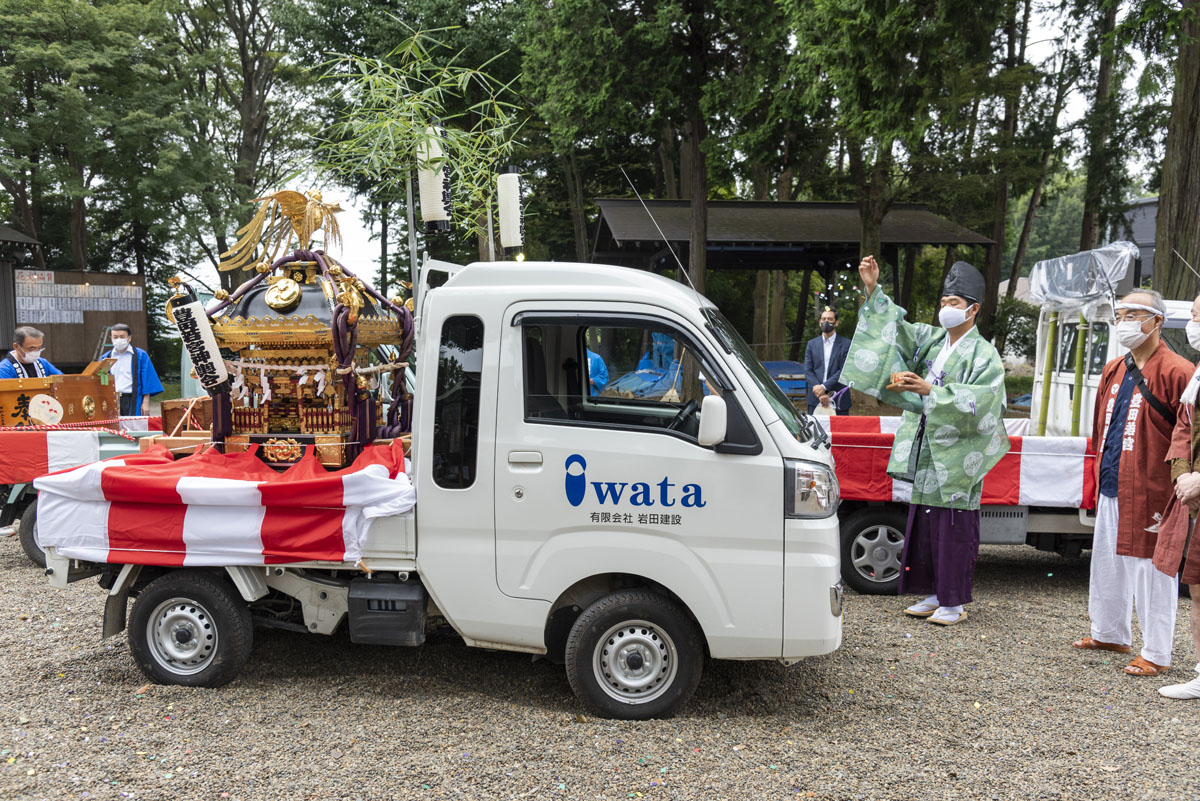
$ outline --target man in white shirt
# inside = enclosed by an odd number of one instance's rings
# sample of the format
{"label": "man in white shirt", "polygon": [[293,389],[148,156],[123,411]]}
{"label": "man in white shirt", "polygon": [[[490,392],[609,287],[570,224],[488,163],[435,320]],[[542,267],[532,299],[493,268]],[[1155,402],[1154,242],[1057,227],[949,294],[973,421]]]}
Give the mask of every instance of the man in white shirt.
{"label": "man in white shirt", "polygon": [[850,345],[850,340],[837,335],[838,316],[835,309],[827,306],[822,312],[818,322],[822,333],[807,344],[804,365],[806,379],[808,412],[812,414],[818,403],[825,407],[833,407],[838,415],[848,415],[850,406],[849,392],[843,392],[834,402],[834,393],[843,388],[840,377]]}
{"label": "man in white shirt", "polygon": [[146,351],[132,345],[130,327],[122,322],[111,326],[110,333],[113,349],[105,354],[101,358],[116,358],[116,363],[111,370],[119,400],[121,416],[149,415],[151,396],[162,393],[163,387]]}

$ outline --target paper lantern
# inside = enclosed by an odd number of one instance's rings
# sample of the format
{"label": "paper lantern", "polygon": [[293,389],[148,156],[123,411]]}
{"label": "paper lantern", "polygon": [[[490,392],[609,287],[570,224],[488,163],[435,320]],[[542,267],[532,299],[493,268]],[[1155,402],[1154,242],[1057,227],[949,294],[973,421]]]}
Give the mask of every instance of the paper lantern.
{"label": "paper lantern", "polygon": [[444,128],[431,125],[426,130],[427,139],[417,145],[418,179],[421,215],[427,233],[435,233],[449,230],[451,217],[451,201],[449,172],[440,141],[446,136]]}
{"label": "paper lantern", "polygon": [[520,180],[515,168],[511,168],[497,177],[497,197],[498,203],[500,244],[507,251],[511,249],[520,249],[523,245],[523,214],[521,198]]}

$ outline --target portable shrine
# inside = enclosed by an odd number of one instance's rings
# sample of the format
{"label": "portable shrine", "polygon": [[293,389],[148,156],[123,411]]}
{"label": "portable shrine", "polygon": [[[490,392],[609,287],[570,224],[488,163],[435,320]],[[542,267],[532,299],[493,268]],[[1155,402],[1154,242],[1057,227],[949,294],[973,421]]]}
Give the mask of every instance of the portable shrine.
{"label": "portable shrine", "polygon": [[[323,231],[328,244],[339,240],[334,214],[340,208],[322,203],[318,193],[281,192],[264,199],[255,219],[239,232],[243,236],[225,256],[221,270],[251,267],[258,273],[231,294],[220,290],[207,310],[201,309],[185,284],[173,280],[177,293],[169,304],[172,318],[180,330],[202,383],[212,396],[213,440],[223,441],[226,452],[240,452],[258,444],[260,456],[273,465],[288,465],[300,459],[307,445],[314,445],[320,462],[332,468],[348,465],[366,443],[397,436],[410,429],[410,400],[405,390],[405,361],[414,343],[411,312],[399,302],[391,301],[322,250],[309,249],[314,232]],[[382,413],[381,387],[391,401],[386,417]]]}

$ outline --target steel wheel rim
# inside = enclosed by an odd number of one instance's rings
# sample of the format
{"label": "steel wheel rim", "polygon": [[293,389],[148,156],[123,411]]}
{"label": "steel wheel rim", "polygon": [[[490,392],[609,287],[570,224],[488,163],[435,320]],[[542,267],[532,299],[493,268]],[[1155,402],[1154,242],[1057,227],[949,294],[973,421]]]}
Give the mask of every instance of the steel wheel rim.
{"label": "steel wheel rim", "polygon": [[178,597],[161,602],[154,610],[147,623],[147,639],[153,659],[167,671],[179,675],[192,675],[202,671],[211,664],[217,652],[218,634],[211,615],[204,606],[189,599]]}
{"label": "steel wheel rim", "polygon": [[904,541],[903,533],[891,526],[884,524],[879,524],[865,528],[853,540],[850,551],[850,560],[857,573],[866,580],[877,583],[886,583],[898,577],[900,572]]}
{"label": "steel wheel rim", "polygon": [[645,620],[633,620],[620,623],[610,628],[599,640],[594,651],[593,665],[596,681],[609,697],[626,704],[643,704],[655,700],[672,686],[678,670],[678,654],[673,640],[659,627]]}

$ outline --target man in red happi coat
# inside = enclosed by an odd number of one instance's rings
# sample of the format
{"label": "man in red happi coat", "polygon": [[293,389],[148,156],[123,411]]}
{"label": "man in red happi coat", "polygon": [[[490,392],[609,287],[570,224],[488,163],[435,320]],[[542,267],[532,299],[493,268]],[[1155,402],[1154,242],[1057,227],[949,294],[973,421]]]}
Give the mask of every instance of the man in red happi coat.
{"label": "man in red happi coat", "polygon": [[1097,498],[1089,594],[1090,636],[1075,642],[1074,647],[1128,653],[1131,649],[1131,609],[1135,604],[1143,639],[1142,652],[1124,669],[1129,675],[1152,676],[1164,672],[1170,664],[1178,593],[1177,580],[1155,569],[1152,564],[1161,514],[1173,494],[1171,468],[1166,459],[1176,419],[1182,413],[1179,399],[1194,369],[1186,359],[1171,351],[1159,338],[1167,313],[1160,293],[1138,289],[1116,305],[1116,333],[1120,344],[1131,352],[1106,364],[1096,399],[1091,443],[1096,454]]}

